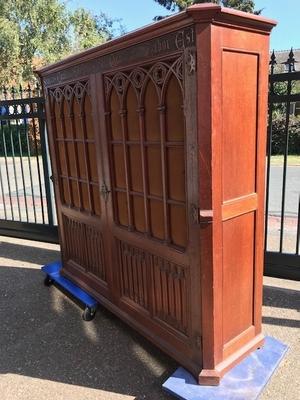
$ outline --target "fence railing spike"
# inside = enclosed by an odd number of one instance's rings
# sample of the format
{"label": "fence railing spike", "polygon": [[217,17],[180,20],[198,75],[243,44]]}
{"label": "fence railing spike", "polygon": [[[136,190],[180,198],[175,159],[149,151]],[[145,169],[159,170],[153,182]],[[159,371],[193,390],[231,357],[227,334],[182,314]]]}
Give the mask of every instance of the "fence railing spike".
{"label": "fence railing spike", "polygon": [[29,99],[31,97],[32,89],[30,85],[30,83],[28,83],[27,88],[27,95]]}
{"label": "fence railing spike", "polygon": [[295,72],[295,61],[294,54],[292,46],[291,49],[289,53],[289,56],[287,62],[289,68],[289,72]]}
{"label": "fence railing spike", "polygon": [[11,93],[12,100],[13,99],[15,99],[15,96],[17,92],[15,87],[13,86],[12,86],[10,91]]}
{"label": "fence railing spike", "polygon": [[35,81],[24,84],[21,83],[13,85],[0,84],[0,101],[11,100],[21,98],[19,99],[34,97],[40,97],[42,96],[42,92],[40,83],[38,81]]}
{"label": "fence railing spike", "polygon": [[274,72],[274,68],[277,63],[276,58],[275,52],[273,48],[273,50],[270,58],[269,64],[271,67],[271,74],[275,73]]}
{"label": "fence railing spike", "polygon": [[5,101],[7,98],[8,93],[8,89],[4,84],[3,89],[3,93]]}

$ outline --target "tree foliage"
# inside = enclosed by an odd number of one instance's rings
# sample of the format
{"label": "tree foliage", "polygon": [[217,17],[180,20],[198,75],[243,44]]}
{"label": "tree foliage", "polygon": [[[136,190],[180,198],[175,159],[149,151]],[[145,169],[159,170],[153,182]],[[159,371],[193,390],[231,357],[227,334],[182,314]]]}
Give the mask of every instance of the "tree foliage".
{"label": "tree foliage", "polygon": [[73,12],[68,11],[66,3],[58,0],[0,0],[0,84],[12,83],[17,84],[23,81],[31,80],[33,76],[33,67],[56,61],[74,52],[103,42],[113,36],[115,20],[110,19],[103,13],[97,16],[83,9],[78,9]]}
{"label": "tree foliage", "polygon": [[[283,155],[285,151],[286,142],[285,144],[286,135],[287,111],[289,114],[288,137],[288,151],[290,155],[300,155],[300,115],[294,115],[291,111],[287,109],[287,103],[282,103],[273,103],[272,110],[272,144],[271,155]],[[273,93],[279,96],[288,94],[288,89],[287,82],[275,82],[273,85]],[[292,82],[290,94],[300,94],[300,82],[296,80]]]}
{"label": "tree foliage", "polygon": [[189,6],[194,4],[207,3],[215,3],[221,5],[225,7],[234,8],[238,10],[253,13],[259,14],[262,10],[255,11],[255,2],[252,0],[194,0],[154,0],[158,3],[166,8],[171,11],[181,11]]}
{"label": "tree foliage", "polygon": [[[285,151],[285,147],[286,145],[285,141],[286,135],[286,110],[273,110],[272,123],[272,155],[283,155]],[[300,155],[300,116],[296,116],[291,114],[289,118],[288,139],[288,153],[291,155]]]}
{"label": "tree foliage", "polygon": [[103,43],[108,40],[112,39],[116,31],[115,24],[119,25],[118,26],[118,33],[124,34],[124,29],[122,25],[119,20],[110,18],[102,12],[98,15],[94,15],[89,11],[83,8],[76,9],[70,17],[71,26],[75,35],[74,46],[78,48],[78,50],[87,48]]}
{"label": "tree foliage", "polygon": [[0,16],[0,82],[6,82],[15,74],[18,69],[18,64],[20,52],[20,39],[15,24],[11,23],[7,19]]}

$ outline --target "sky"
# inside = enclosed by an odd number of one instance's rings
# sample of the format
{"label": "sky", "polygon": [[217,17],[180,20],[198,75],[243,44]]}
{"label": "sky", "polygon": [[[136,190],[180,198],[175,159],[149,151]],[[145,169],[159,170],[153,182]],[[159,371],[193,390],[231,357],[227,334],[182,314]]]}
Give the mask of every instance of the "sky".
{"label": "sky", "polygon": [[[73,9],[79,7],[89,8],[95,15],[101,11],[113,18],[122,19],[122,22],[128,32],[148,24],[152,22],[154,16],[159,15],[167,15],[171,13],[158,4],[153,0],[67,0],[68,8]],[[274,19],[278,21],[278,26],[272,30],[270,49],[281,50],[286,50],[292,48],[300,48],[300,22],[299,18],[300,12],[300,0],[255,0],[256,9],[263,9],[262,15]]]}

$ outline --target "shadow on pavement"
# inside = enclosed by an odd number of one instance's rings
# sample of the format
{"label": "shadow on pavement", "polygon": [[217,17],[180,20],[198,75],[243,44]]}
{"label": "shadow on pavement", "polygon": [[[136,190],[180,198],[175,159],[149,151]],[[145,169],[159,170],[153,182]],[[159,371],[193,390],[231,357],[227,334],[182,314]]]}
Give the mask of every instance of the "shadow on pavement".
{"label": "shadow on pavement", "polygon": [[[137,333],[103,308],[98,311],[95,320],[86,323],[81,319],[82,309],[62,293],[55,287],[46,288],[43,284],[44,276],[37,267],[24,268],[16,262],[15,267],[7,266],[3,261],[0,270],[0,377],[4,374],[13,374],[69,384],[132,396],[139,400],[161,400],[173,398],[162,392],[161,385],[177,366],[175,362]],[[270,286],[264,286],[264,305],[273,308],[272,315],[263,317],[263,322],[269,325],[292,327],[298,326],[298,322],[293,319],[278,318],[277,308],[299,310],[299,292]],[[12,260],[16,260],[42,265],[58,259],[60,255],[59,251],[4,242],[0,242],[0,256]]]}
{"label": "shadow on pavement", "polygon": [[264,285],[263,298],[263,305],[266,306],[299,310],[300,312],[300,291],[290,289],[271,286]]}
{"label": "shadow on pavement", "polygon": [[274,317],[270,317],[264,316],[262,319],[263,323],[266,324],[277,325],[281,326],[285,326],[295,328],[299,328],[300,330],[300,322],[298,318],[298,320],[292,319],[286,319]]}
{"label": "shadow on pavement", "polygon": [[[43,284],[43,275],[38,269],[17,268],[0,265],[0,361],[0,374],[16,374],[113,392],[133,396],[137,399],[172,399],[162,392],[161,385],[176,367],[176,363],[107,311],[99,309],[94,321],[84,322],[81,318],[82,310],[55,287],[46,288]],[[53,256],[52,252],[46,254]],[[147,392],[152,395],[147,397]]]}
{"label": "shadow on pavement", "polygon": [[47,244],[45,242],[45,247],[41,248],[41,247],[23,245],[19,244],[15,244],[10,242],[0,242],[0,257],[4,257],[8,259],[20,261],[27,262],[35,264],[42,264],[60,259],[60,251],[46,248]]}
{"label": "shadow on pavement", "polygon": [[[264,290],[263,305],[274,308],[284,309],[288,309],[300,311],[300,292],[296,290],[264,285]],[[300,319],[293,319],[281,318],[277,316],[263,316],[262,319],[263,324],[275,325],[288,327],[295,328],[300,328]]]}

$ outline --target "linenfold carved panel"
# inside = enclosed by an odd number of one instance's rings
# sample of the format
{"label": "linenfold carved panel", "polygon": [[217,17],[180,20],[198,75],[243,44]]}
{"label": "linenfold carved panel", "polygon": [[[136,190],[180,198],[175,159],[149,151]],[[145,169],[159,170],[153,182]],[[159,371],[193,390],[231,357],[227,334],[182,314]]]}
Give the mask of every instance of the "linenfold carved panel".
{"label": "linenfold carved panel", "polygon": [[154,307],[154,316],[187,335],[188,331],[188,276],[187,268],[176,264],[157,256],[153,256],[153,287],[155,288]]}
{"label": "linenfold carved panel", "polygon": [[155,318],[170,326],[183,334],[188,335],[189,307],[188,287],[189,283],[189,268],[185,266],[179,265],[145,251],[122,241],[118,241],[121,290],[121,297],[129,299],[145,309]]}
{"label": "linenfold carved panel", "polygon": [[67,260],[71,260],[80,266],[85,264],[86,256],[86,249],[82,245],[85,241],[85,225],[81,222],[67,217],[67,216],[63,215],[63,225],[65,236],[66,245],[65,249],[65,253],[64,255]]}
{"label": "linenfold carved panel", "polygon": [[149,298],[148,273],[147,268],[149,268],[149,257],[144,250],[131,246],[124,242],[118,241],[119,249],[119,254],[121,285],[121,295],[128,298],[147,310],[150,310]]}
{"label": "linenfold carved panel", "polygon": [[73,261],[78,265],[85,268],[86,272],[91,273],[105,282],[106,280],[106,275],[103,248],[103,239],[100,231],[93,226],[85,224],[72,218],[63,215],[63,225],[66,245],[64,256],[68,262],[69,260]]}
{"label": "linenfold carved panel", "polygon": [[106,281],[106,275],[104,259],[103,260],[104,253],[102,235],[100,231],[89,225],[86,225],[86,242],[87,260],[86,267],[87,271],[95,275],[103,281]]}

